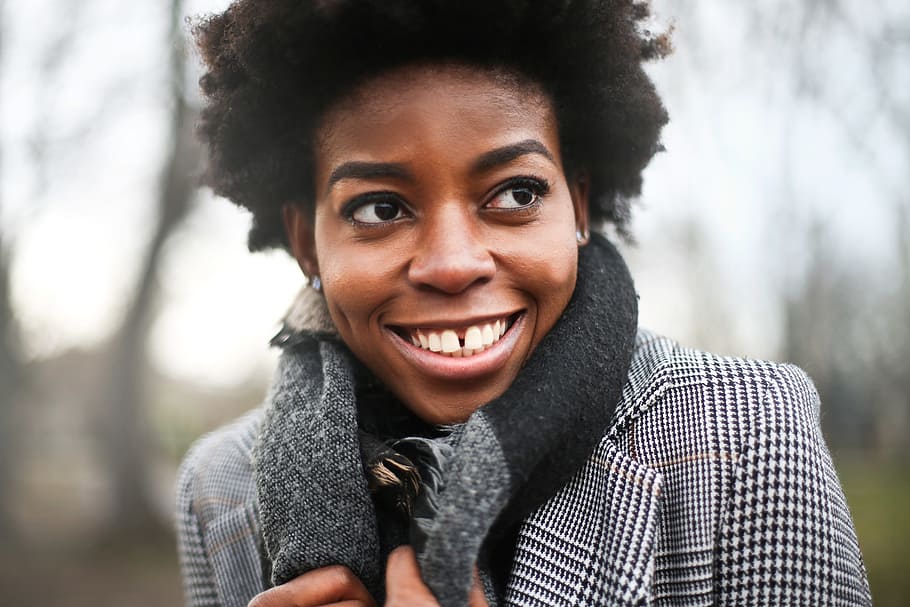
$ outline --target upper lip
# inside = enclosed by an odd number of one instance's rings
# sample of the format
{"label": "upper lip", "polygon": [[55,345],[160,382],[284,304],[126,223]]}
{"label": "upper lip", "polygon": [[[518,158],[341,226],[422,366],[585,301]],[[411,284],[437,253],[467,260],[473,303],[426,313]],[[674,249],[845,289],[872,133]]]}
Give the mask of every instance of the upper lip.
{"label": "upper lip", "polygon": [[454,320],[450,317],[443,319],[436,318],[417,321],[409,320],[406,322],[396,322],[392,321],[383,323],[387,326],[408,329],[455,329],[496,322],[494,321],[511,318],[522,310],[513,310],[495,314],[487,314],[480,316],[475,316]]}

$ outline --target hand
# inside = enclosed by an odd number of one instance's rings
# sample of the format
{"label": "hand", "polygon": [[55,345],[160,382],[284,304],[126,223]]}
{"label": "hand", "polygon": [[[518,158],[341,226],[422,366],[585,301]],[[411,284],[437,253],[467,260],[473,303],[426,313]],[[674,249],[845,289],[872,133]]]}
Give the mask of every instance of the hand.
{"label": "hand", "polygon": [[[336,565],[312,570],[286,583],[263,592],[253,598],[247,607],[379,607],[360,580],[347,567]],[[388,560],[386,576],[387,599],[384,607],[439,607],[438,603],[420,576],[419,569],[413,549],[409,546],[401,546],[391,553]],[[469,597],[469,607],[489,607],[475,570],[474,582]]]}
{"label": "hand", "polygon": [[247,607],[377,607],[376,603],[361,581],[351,570],[344,566],[337,565],[324,567],[310,571],[288,582],[265,591],[253,598]]}
{"label": "hand", "polygon": [[[384,607],[439,607],[438,603],[433,595],[420,576],[419,569],[413,549],[409,546],[401,546],[393,551],[389,556],[386,573],[386,581],[387,599]],[[484,595],[479,578],[475,569],[474,582],[470,592],[468,607],[489,607]]]}

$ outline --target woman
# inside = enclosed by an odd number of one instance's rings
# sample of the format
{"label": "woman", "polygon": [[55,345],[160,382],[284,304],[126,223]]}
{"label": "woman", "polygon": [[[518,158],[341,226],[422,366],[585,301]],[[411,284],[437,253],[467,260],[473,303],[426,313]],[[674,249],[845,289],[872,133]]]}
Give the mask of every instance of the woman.
{"label": "woman", "polygon": [[285,351],[265,406],[194,445],[182,468],[178,499],[180,551],[188,600],[192,605],[535,605],[868,604],[870,599],[853,526],[818,426],[818,397],[805,374],[792,366],[712,356],[637,329],[636,292],[621,257],[595,229],[609,223],[624,234],[630,198],[640,193],[641,171],[656,151],[666,114],[641,63],[667,52],[667,39],[646,33],[647,5],[629,0],[574,2],[470,2],[242,0],[198,25],[197,38],[208,72],[200,82],[208,100],[200,130],[210,147],[213,189],[252,211],[251,248],[286,247],[312,282],[292,308],[275,343]]}

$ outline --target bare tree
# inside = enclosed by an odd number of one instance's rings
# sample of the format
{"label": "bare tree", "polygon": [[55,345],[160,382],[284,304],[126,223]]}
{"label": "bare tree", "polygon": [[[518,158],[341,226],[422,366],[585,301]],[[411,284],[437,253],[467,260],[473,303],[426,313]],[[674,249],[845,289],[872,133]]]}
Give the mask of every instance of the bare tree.
{"label": "bare tree", "polygon": [[0,545],[5,545],[14,539],[14,527],[8,508],[11,502],[11,496],[15,494],[13,464],[16,460],[15,406],[23,384],[23,366],[20,356],[17,327],[10,300],[9,257],[2,230],[0,230]]}
{"label": "bare tree", "polygon": [[[825,402],[823,422],[833,445],[910,454],[907,440],[896,440],[910,431],[910,379],[906,362],[910,357],[910,190],[906,171],[896,176],[888,167],[891,157],[910,157],[910,110],[903,85],[910,67],[910,18],[895,0],[878,0],[855,4],[846,0],[810,0],[728,4],[721,17],[705,18],[709,9],[697,3],[664,0],[679,20],[678,41],[688,63],[674,86],[683,87],[689,72],[731,68],[727,54],[719,56],[712,42],[717,32],[707,30],[706,24],[745,28],[746,38],[737,39],[735,68],[723,73],[740,80],[725,85],[747,86],[781,108],[777,182],[769,185],[778,195],[766,201],[768,224],[765,270],[775,276],[783,321],[780,357],[797,363],[809,370]],[[868,196],[861,200],[833,200],[826,206],[808,204],[798,185],[801,163],[798,121],[806,119],[810,106],[813,120],[821,116],[846,143],[844,153],[867,178]],[[836,204],[866,207],[869,213],[890,216],[892,233],[873,235],[881,247],[892,247],[888,262],[871,268],[856,256],[842,253],[855,243],[838,237],[828,218],[836,214]],[[707,95],[703,103],[715,102]]]}
{"label": "bare tree", "polygon": [[[805,280],[785,298],[786,335],[785,356],[809,368],[826,402],[825,424],[835,443],[856,448],[875,448],[890,455],[901,450],[908,453],[905,440],[895,438],[909,430],[910,380],[906,362],[910,356],[910,328],[907,321],[910,298],[910,201],[906,185],[889,183],[880,171],[872,199],[878,200],[883,212],[891,216],[894,233],[884,241],[891,242],[893,265],[872,269],[845,267],[845,256],[836,256],[836,247],[825,241],[822,218],[816,214],[809,217],[810,226],[804,227],[810,255]],[[864,6],[865,23],[849,12],[845,0],[809,0],[799,5],[799,20],[790,37],[781,40],[782,27],[766,14],[753,16],[757,33],[773,34],[790,51],[794,90],[799,98],[808,99],[842,131],[861,165],[873,171],[879,163],[878,139],[868,136],[874,123],[883,121],[896,152],[910,155],[910,110],[895,99],[895,74],[888,70],[910,58],[910,21],[886,18],[890,4],[879,0]],[[851,88],[869,93],[871,102],[858,106],[852,99],[842,100],[810,58],[819,56],[827,40],[838,35],[849,41],[861,68]]]}
{"label": "bare tree", "polygon": [[194,111],[187,101],[184,88],[186,66],[182,30],[182,0],[172,0],[170,6],[170,94],[172,106],[170,122],[170,148],[165,157],[161,175],[154,230],[140,267],[131,302],[113,344],[110,379],[103,409],[107,423],[103,434],[106,457],[111,468],[114,491],[114,514],[110,519],[111,531],[117,533],[140,531],[157,520],[149,506],[148,455],[149,445],[146,418],[147,402],[144,378],[146,366],[145,347],[157,289],[156,276],[164,244],[188,211],[195,191],[195,178],[200,156],[199,147],[193,136]]}
{"label": "bare tree", "polygon": [[[20,390],[23,371],[15,319],[12,309],[10,287],[10,255],[3,228],[0,222],[0,545],[5,545],[13,540],[15,527],[12,523],[10,514],[7,509],[11,501],[10,496],[14,493],[12,464],[15,460],[14,406]],[[5,3],[0,0],[0,72],[2,74],[4,54],[4,18]],[[0,144],[0,181],[2,181],[3,157],[2,141]],[[0,217],[2,217],[3,201],[0,197]]]}

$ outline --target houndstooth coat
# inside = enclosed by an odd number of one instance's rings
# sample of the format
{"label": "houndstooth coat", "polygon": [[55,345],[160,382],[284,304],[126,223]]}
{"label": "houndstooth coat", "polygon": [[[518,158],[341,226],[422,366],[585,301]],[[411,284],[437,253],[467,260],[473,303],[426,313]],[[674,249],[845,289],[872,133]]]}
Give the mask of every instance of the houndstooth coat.
{"label": "houndstooth coat", "polygon": [[[828,606],[871,605],[871,600],[856,535],[835,470],[819,429],[819,397],[806,375],[795,366],[717,356],[681,347],[667,339],[641,331],[626,386],[612,422],[599,446],[573,480],[522,524],[504,604],[526,606],[669,605]],[[192,448],[181,467],[177,504],[179,553],[188,605],[241,607],[265,587],[267,565],[258,521],[251,452],[263,414],[259,408],[227,427],[203,438]]]}

